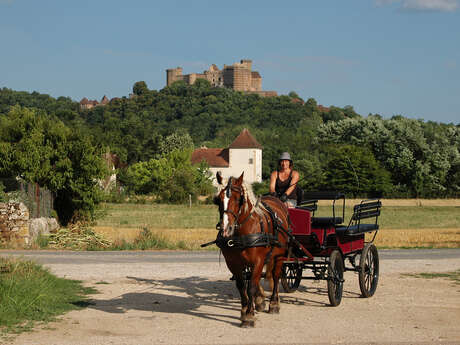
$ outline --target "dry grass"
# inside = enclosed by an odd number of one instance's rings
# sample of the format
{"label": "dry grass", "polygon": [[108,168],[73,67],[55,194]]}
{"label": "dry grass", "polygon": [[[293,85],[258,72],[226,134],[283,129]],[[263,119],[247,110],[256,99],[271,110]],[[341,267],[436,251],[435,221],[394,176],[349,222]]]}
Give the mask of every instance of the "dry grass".
{"label": "dry grass", "polygon": [[391,248],[460,248],[460,228],[455,228],[441,229],[384,229],[379,231],[374,242],[378,247]]}
{"label": "dry grass", "polygon": [[[393,206],[397,207],[402,206],[437,206],[444,207],[442,206],[460,207],[460,199],[381,199],[382,205],[385,206]],[[346,205],[353,205],[361,203],[361,199],[346,199]],[[321,200],[317,203],[320,205],[329,205],[330,201],[325,200]]]}
{"label": "dry grass", "polygon": [[[200,244],[214,240],[216,236],[215,224],[218,220],[217,208],[213,205],[195,205],[191,208],[180,205],[160,205],[106,204],[107,215],[93,229],[109,240],[114,242],[123,240],[127,242],[133,242],[143,228],[148,228],[153,234],[158,235],[172,243],[185,242],[187,248],[198,249]],[[375,242],[377,246],[388,248],[422,248],[460,248],[460,199],[439,199],[435,200],[407,199],[387,200],[383,199],[382,215],[379,221],[381,229],[377,235]],[[352,213],[351,205],[358,204],[361,200],[346,199],[347,208],[345,217],[347,222]],[[321,206],[317,215],[328,215],[328,207]]]}
{"label": "dry grass", "polygon": [[[183,241],[193,247],[199,247],[200,244],[214,240],[217,234],[216,229],[167,229],[153,228],[155,229],[150,229],[153,234],[162,236],[167,240],[175,243],[181,241]],[[113,242],[124,240],[127,242],[132,242],[142,232],[142,228],[117,228],[98,226],[93,227],[94,231],[100,234],[105,238]]]}
{"label": "dry grass", "polygon": [[[380,248],[460,248],[460,228],[451,228],[449,229],[383,229],[378,232],[374,243]],[[173,243],[184,241],[189,248],[199,248],[200,244],[214,240],[217,233],[215,229],[152,229],[151,232],[157,235],[161,235],[164,239]],[[94,231],[100,234],[105,238],[114,242],[122,240],[132,243],[142,230],[141,228],[125,228],[93,227]]]}

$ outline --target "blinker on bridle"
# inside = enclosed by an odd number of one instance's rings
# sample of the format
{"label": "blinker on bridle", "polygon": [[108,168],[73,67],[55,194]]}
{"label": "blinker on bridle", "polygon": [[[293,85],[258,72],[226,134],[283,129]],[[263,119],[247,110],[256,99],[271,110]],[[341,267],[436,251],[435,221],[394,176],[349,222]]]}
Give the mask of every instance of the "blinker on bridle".
{"label": "blinker on bridle", "polygon": [[[230,178],[227,185],[225,189],[225,194],[227,198],[230,198],[231,196],[232,191],[238,192],[240,195],[239,209],[238,214],[236,214],[231,210],[227,208],[226,210],[223,210],[223,213],[227,213],[232,215],[235,219],[235,223],[232,225],[234,229],[234,230],[238,230],[238,228],[246,221],[244,221],[240,224],[238,221],[238,217],[240,216],[241,212],[242,206],[244,203],[244,196],[242,187],[232,185],[232,178]],[[222,221],[220,221],[216,226],[217,231],[218,230],[223,230],[222,227]]]}

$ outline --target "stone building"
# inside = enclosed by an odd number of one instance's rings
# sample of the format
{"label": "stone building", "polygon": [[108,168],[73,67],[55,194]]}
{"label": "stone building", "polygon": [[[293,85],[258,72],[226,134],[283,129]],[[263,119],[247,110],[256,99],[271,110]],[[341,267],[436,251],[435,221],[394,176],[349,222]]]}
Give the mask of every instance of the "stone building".
{"label": "stone building", "polygon": [[80,108],[83,109],[90,109],[96,106],[103,106],[109,103],[110,102],[106,95],[105,94],[99,103],[97,100],[88,100],[85,96],[80,102]]}
{"label": "stone building", "polygon": [[231,176],[238,177],[244,172],[244,181],[250,184],[254,182],[262,182],[262,147],[250,133],[247,129],[243,129],[236,139],[232,142],[228,148],[209,148],[203,147],[194,151],[191,158],[193,165],[205,160],[209,165],[214,178],[218,170],[221,172],[223,177],[227,178]]}
{"label": "stone building", "polygon": [[192,86],[198,78],[207,80],[215,87],[224,87],[232,89],[236,91],[242,91],[248,93],[255,93],[264,96],[277,96],[276,91],[262,91],[262,78],[258,71],[252,71],[252,60],[241,60],[238,64],[238,62],[231,65],[224,65],[223,69],[221,70],[214,64],[209,67],[210,68],[202,73],[181,74],[183,71],[181,67],[166,70],[166,78],[167,86],[169,86],[176,81],[181,80]]}

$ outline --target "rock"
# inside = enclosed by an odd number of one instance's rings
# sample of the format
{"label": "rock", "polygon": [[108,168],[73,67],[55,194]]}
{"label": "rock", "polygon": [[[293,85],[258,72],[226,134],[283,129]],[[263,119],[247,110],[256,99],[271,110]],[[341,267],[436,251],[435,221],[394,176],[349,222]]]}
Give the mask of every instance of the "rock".
{"label": "rock", "polygon": [[49,235],[50,233],[55,232],[59,229],[59,226],[56,219],[54,218],[49,218],[41,217],[43,218],[39,218],[31,219],[29,222],[29,228],[30,240],[33,242],[38,236],[43,235]]}

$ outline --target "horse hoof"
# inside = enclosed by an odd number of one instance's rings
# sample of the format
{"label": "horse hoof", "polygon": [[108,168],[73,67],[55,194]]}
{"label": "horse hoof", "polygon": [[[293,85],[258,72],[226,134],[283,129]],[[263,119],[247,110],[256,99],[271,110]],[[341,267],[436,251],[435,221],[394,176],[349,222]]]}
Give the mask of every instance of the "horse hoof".
{"label": "horse hoof", "polygon": [[255,308],[257,312],[261,312],[264,311],[266,306],[265,303],[261,303],[263,304],[259,304],[255,306]]}
{"label": "horse hoof", "polygon": [[254,328],[255,326],[255,321],[253,320],[246,320],[242,322],[240,326],[242,328]]}
{"label": "horse hoof", "polygon": [[279,306],[270,306],[269,309],[268,313],[269,312],[271,314],[279,314],[280,310]]}

